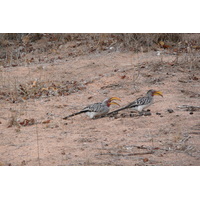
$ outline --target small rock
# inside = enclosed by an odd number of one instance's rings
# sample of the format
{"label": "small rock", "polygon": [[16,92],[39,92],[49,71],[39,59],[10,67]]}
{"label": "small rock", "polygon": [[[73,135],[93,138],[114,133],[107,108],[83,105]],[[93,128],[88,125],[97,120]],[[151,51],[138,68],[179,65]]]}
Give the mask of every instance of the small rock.
{"label": "small rock", "polygon": [[143,116],[145,114],[143,112],[139,112],[139,116]]}
{"label": "small rock", "polygon": [[170,113],[171,113],[175,112],[171,109],[168,109],[166,110]]}
{"label": "small rock", "polygon": [[147,116],[153,115],[149,112],[146,112],[142,115]]}
{"label": "small rock", "polygon": [[157,112],[156,115],[160,115],[162,114]]}
{"label": "small rock", "polygon": [[125,118],[127,116],[125,115],[127,114],[123,113],[119,116]]}
{"label": "small rock", "polygon": [[132,113],[130,113],[130,117],[134,117],[135,115]]}
{"label": "small rock", "polygon": [[24,159],[21,163],[22,166],[25,166],[26,165],[26,161]]}
{"label": "small rock", "polygon": [[119,118],[117,114],[115,115],[109,115],[109,118],[114,119],[118,119]]}

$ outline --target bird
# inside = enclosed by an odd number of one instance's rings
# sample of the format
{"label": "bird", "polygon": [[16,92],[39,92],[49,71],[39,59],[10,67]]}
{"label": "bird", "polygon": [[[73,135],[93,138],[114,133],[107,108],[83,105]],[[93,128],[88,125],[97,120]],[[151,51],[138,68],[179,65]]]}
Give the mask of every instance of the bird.
{"label": "bird", "polygon": [[125,109],[129,109],[130,108],[139,112],[140,113],[142,113],[143,109],[144,109],[150,106],[153,102],[154,98],[152,98],[156,95],[159,95],[163,97],[163,96],[162,92],[154,90],[152,90],[152,89],[148,91],[145,96],[139,98],[134,101],[126,106],[123,107],[113,111],[107,114],[107,116]]}
{"label": "bird", "polygon": [[110,98],[106,98],[103,102],[97,103],[92,104],[86,107],[82,110],[73,114],[67,116],[63,118],[64,120],[74,116],[82,113],[87,113],[85,114],[89,116],[89,117],[93,119],[93,118],[97,118],[105,115],[109,112],[110,108],[109,108],[111,104],[114,104],[120,106],[118,103],[114,102],[111,101],[115,100],[119,100],[120,101],[121,99],[117,97],[112,97]]}

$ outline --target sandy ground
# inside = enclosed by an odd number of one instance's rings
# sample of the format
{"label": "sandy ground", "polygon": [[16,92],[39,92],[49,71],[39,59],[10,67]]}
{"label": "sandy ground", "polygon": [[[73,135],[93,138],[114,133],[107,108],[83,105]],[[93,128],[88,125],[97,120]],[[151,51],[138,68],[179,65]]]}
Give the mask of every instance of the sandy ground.
{"label": "sandy ground", "polygon": [[[200,165],[200,109],[186,110],[178,107],[183,105],[200,106],[200,76],[199,67],[182,65],[179,63],[175,63],[176,55],[165,54],[158,57],[154,51],[138,54],[130,52],[125,53],[105,51],[101,53],[72,57],[68,57],[64,53],[51,62],[33,62],[27,66],[1,67],[1,81],[0,139],[0,165],[26,165],[30,166],[41,165],[71,166],[76,165],[113,165],[126,165],[130,166],[139,165]],[[62,118],[72,113],[80,110],[89,104],[102,101],[107,97],[117,96],[121,98],[120,106],[124,106],[146,93],[150,89],[155,89],[163,92],[164,97],[155,96],[154,104],[149,107],[152,115],[146,116],[130,116],[131,110],[120,111],[117,116],[91,120],[85,114],[79,115],[64,121]],[[27,85],[33,88],[40,84],[49,94],[33,98],[21,98],[19,91],[20,85]],[[58,88],[71,86],[69,92],[57,93]],[[113,105],[111,111],[119,108]],[[51,59],[51,55],[46,55],[47,60]],[[51,91],[50,85],[56,89]],[[173,112],[167,110],[172,108]]]}

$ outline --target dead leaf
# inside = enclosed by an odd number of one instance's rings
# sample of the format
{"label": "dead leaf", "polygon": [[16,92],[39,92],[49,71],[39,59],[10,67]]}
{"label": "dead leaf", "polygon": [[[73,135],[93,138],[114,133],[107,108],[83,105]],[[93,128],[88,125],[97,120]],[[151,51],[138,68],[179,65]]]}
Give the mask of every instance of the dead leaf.
{"label": "dead leaf", "polygon": [[20,125],[25,126],[29,126],[35,124],[35,120],[33,119],[25,119],[21,122],[19,122]]}
{"label": "dead leaf", "polygon": [[48,91],[50,89],[48,88],[42,88],[41,91]]}
{"label": "dead leaf", "polygon": [[49,90],[57,91],[58,89],[55,87],[49,87]]}
{"label": "dead leaf", "polygon": [[45,124],[50,123],[50,120],[45,120],[47,121],[43,121],[42,124]]}
{"label": "dead leaf", "polygon": [[197,77],[193,75],[190,79],[194,80],[198,80],[198,78]]}
{"label": "dead leaf", "polygon": [[24,101],[27,100],[27,97],[22,97],[22,98]]}
{"label": "dead leaf", "polygon": [[144,158],[143,161],[144,162],[148,162],[150,160],[148,158]]}
{"label": "dead leaf", "polygon": [[26,165],[26,161],[24,159],[21,163],[22,166],[25,166]]}
{"label": "dead leaf", "polygon": [[122,75],[124,76],[121,76],[121,80],[122,79],[126,78],[126,75]]}
{"label": "dead leaf", "polygon": [[198,49],[196,50],[200,49],[200,46],[192,46],[193,49]]}
{"label": "dead leaf", "polygon": [[170,48],[170,46],[168,45],[163,45],[162,47],[165,49]]}
{"label": "dead leaf", "polygon": [[35,80],[32,85],[31,87],[36,87],[37,83],[37,80]]}
{"label": "dead leaf", "polygon": [[22,40],[22,41],[25,45],[28,44],[29,40],[30,42],[30,38],[29,35],[27,35],[23,37]]}
{"label": "dead leaf", "polygon": [[158,41],[160,42],[158,44],[162,47],[166,44],[162,41]]}

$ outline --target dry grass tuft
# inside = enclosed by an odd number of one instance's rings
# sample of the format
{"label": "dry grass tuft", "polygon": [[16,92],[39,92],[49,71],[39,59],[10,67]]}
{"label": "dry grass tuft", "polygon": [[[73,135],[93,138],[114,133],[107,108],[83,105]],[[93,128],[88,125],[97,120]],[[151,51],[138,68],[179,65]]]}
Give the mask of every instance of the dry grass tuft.
{"label": "dry grass tuft", "polygon": [[30,81],[27,83],[22,84],[18,83],[15,84],[17,85],[12,86],[9,88],[3,88],[0,92],[0,99],[3,100],[8,101],[13,103],[20,102],[30,99],[34,99],[45,98],[53,96],[66,96],[72,93],[78,92],[78,91],[86,89],[86,87],[83,83],[75,81],[71,81],[59,82],[55,83],[46,81],[47,82],[42,81],[38,81],[36,80],[34,81]]}

